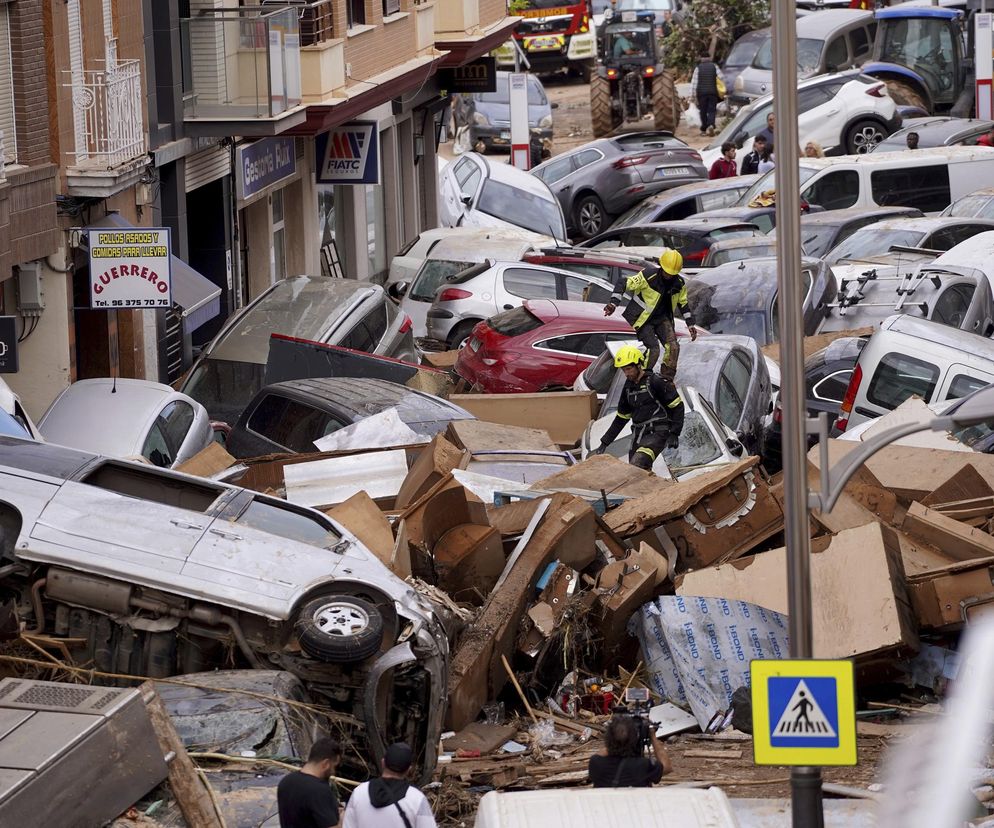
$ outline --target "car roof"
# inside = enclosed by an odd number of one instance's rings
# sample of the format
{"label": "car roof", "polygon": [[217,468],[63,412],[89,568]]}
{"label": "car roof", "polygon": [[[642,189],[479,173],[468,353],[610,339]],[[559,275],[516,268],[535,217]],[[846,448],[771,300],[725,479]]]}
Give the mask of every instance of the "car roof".
{"label": "car roof", "polygon": [[43,437],[50,442],[71,444],[77,441],[79,432],[85,429],[85,441],[88,450],[98,454],[119,457],[139,454],[149,426],[161,409],[171,400],[184,400],[196,411],[201,408],[199,403],[163,384],[135,379],[94,378],[73,382],[55,399],[38,424]]}
{"label": "car roof", "polygon": [[703,179],[699,181],[681,185],[649,197],[646,201],[661,205],[668,204],[703,193],[735,189],[747,189],[762,176],[755,174],[713,180]]}
{"label": "car roof", "polygon": [[969,225],[990,225],[994,230],[994,220],[979,218],[962,218],[947,216],[914,216],[903,218],[899,217],[884,219],[866,227],[860,228],[858,232],[865,230],[912,230],[930,233],[948,226]]}
{"label": "car roof", "polygon": [[880,331],[892,331],[912,336],[928,341],[930,345],[937,345],[965,352],[983,359],[994,360],[994,341],[978,335],[970,331],[965,331],[943,324],[908,314],[899,314],[888,317],[880,325]]}
{"label": "car roof", "polygon": [[884,153],[878,152],[863,154],[815,158],[804,157],[799,160],[800,166],[818,171],[841,164],[859,164],[873,166],[888,162],[907,167],[913,167],[916,161],[938,159],[970,161],[985,158],[994,158],[992,148],[980,146],[943,146],[911,150],[907,149]]}
{"label": "car roof", "polygon": [[[840,226],[853,221],[875,216],[892,216],[896,217],[905,214],[910,219],[918,219],[920,211],[914,208],[895,206],[885,207],[876,206],[861,208],[849,208],[842,210],[823,211],[805,214],[800,217],[802,225],[815,225]],[[878,222],[868,226],[877,226]]]}
{"label": "car roof", "polygon": [[944,252],[935,259],[931,266],[947,266],[951,265],[976,268],[986,273],[994,274],[994,226],[991,231],[978,233],[959,243],[949,250]]}
{"label": "car roof", "polygon": [[727,218],[719,215],[714,218],[699,216],[678,220],[631,225],[620,229],[633,230],[643,227],[655,229],[669,229],[699,232],[703,234],[716,229],[725,229],[731,227],[740,227],[744,229],[756,229],[755,226],[735,218]]}
{"label": "car roof", "polygon": [[[518,238],[491,238],[485,234],[478,234],[473,236],[439,240],[427,254],[426,259],[452,259],[458,261],[470,261],[479,263],[488,259],[515,260],[536,246],[537,241]],[[554,243],[550,236],[547,242]]]}
{"label": "car roof", "polygon": [[[698,271],[687,280],[689,290],[696,283],[713,286],[723,292],[723,305],[751,308],[767,305],[771,296],[777,289],[777,276],[778,270],[776,257],[768,256],[720,264],[712,268],[705,268]],[[801,264],[804,269],[816,270],[821,265],[820,260],[809,257],[802,257]]]}
{"label": "car roof", "polygon": [[727,239],[720,239],[715,241],[711,246],[710,250],[713,252],[719,252],[724,250],[754,247],[766,247],[775,244],[775,231],[771,231],[771,233],[759,236],[745,237],[738,237]]}
{"label": "car roof", "polygon": [[541,299],[525,300],[524,306],[527,310],[544,322],[560,319],[585,324],[598,323],[598,330],[616,330],[624,332],[632,329],[630,325],[620,314],[613,316],[605,317],[603,304],[593,302]]}
{"label": "car roof", "polygon": [[843,336],[832,341],[825,347],[816,351],[807,357],[804,362],[805,370],[815,368],[830,362],[841,360],[855,360],[858,356],[865,344],[866,337]]}
{"label": "car roof", "polygon": [[927,138],[938,143],[965,133],[988,130],[994,125],[994,121],[984,119],[944,117],[940,119],[931,119],[925,124],[906,127],[891,136],[888,141],[898,136],[904,138],[911,132],[916,132],[921,140]]}
{"label": "car roof", "polygon": [[0,465],[48,476],[62,480],[71,478],[81,469],[90,464],[97,458],[95,454],[54,444],[0,435]]}
{"label": "car roof", "polygon": [[266,386],[260,393],[280,393],[317,404],[326,403],[340,410],[350,411],[356,419],[376,414],[393,407],[397,408],[400,419],[406,423],[420,422],[422,414],[436,420],[441,416],[447,419],[473,419],[472,414],[454,403],[416,389],[382,379],[373,378],[333,377],[317,377],[280,382]]}
{"label": "car roof", "polygon": [[348,313],[356,300],[382,293],[382,287],[372,283],[349,279],[309,276],[295,276],[280,280],[244,309],[225,326],[206,351],[206,357],[264,364],[268,355],[270,334],[277,333],[317,341]]}
{"label": "car roof", "polygon": [[730,334],[714,334],[706,337],[699,337],[694,341],[682,340],[676,378],[677,384],[694,386],[709,400],[713,400],[713,391],[717,385],[719,375],[728,353],[741,348],[750,352],[756,361],[763,358],[757,342],[752,337]]}
{"label": "car roof", "polygon": [[471,158],[483,167],[486,175],[493,180],[510,185],[553,202],[557,201],[547,184],[539,178],[526,171],[520,170],[508,163],[497,162],[475,152],[463,153],[462,158]]}
{"label": "car roof", "polygon": [[826,9],[803,17],[797,20],[796,28],[797,38],[809,38],[815,36],[826,35],[845,25],[861,21],[871,22],[873,18],[873,12],[851,9]]}

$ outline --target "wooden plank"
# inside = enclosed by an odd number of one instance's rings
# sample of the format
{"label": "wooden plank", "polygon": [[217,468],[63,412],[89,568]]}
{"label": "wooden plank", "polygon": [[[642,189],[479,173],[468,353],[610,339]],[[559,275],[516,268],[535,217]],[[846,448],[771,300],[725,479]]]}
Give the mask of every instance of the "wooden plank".
{"label": "wooden plank", "polygon": [[734,760],[741,759],[744,751],[735,749],[718,750],[698,749],[690,749],[683,752],[683,756],[689,758],[720,759],[718,760],[727,759]]}
{"label": "wooden plank", "polygon": [[168,764],[168,781],[181,812],[188,825],[198,828],[223,828],[223,824],[213,805],[212,799],[176,731],[162,702],[157,694],[153,682],[146,681],[138,688],[146,705],[151,723],[163,755],[174,754],[174,758]]}
{"label": "wooden plank", "polygon": [[902,530],[936,547],[946,557],[959,561],[963,561],[994,557],[994,537],[944,515],[915,501],[909,508],[902,525]]}

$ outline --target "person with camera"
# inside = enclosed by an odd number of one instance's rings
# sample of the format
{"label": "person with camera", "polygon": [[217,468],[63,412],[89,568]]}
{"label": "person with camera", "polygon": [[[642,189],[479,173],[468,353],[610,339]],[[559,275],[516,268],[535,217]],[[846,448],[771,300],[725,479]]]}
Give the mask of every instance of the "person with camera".
{"label": "person with camera", "polygon": [[[605,747],[590,758],[588,766],[589,779],[594,787],[649,787],[660,781],[663,775],[672,771],[672,764],[667,751],[655,734],[655,729],[644,719],[626,714],[615,714],[605,728]],[[645,756],[644,749],[646,741],[651,745],[653,757]]]}

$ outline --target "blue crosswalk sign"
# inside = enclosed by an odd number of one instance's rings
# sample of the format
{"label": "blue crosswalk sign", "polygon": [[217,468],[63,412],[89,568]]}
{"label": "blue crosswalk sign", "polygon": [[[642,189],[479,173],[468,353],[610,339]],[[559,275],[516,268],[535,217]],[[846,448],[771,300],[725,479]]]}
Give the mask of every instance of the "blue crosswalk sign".
{"label": "blue crosswalk sign", "polygon": [[770,736],[771,745],[775,747],[839,747],[837,680],[833,677],[772,677],[769,682],[769,721],[774,723]]}

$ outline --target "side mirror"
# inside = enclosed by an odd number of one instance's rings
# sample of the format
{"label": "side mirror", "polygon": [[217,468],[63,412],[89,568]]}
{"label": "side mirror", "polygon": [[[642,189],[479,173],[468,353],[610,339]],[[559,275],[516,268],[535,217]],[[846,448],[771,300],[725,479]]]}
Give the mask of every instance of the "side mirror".
{"label": "side mirror", "polygon": [[735,144],[738,149],[741,149],[748,137],[748,133],[741,133],[735,137]]}
{"label": "side mirror", "polygon": [[400,280],[389,285],[387,292],[390,297],[399,301],[406,293],[409,287],[409,283],[404,280]]}
{"label": "side mirror", "polygon": [[225,445],[232,429],[228,423],[221,421],[211,421],[211,426],[213,434],[213,441],[222,445]]}
{"label": "side mirror", "polygon": [[737,456],[741,456],[744,450],[743,444],[731,438],[726,439],[726,446],[733,455]]}
{"label": "side mirror", "polygon": [[464,193],[460,193],[460,202],[465,205],[469,206],[472,201],[472,196]]}

